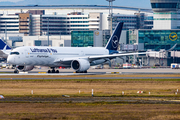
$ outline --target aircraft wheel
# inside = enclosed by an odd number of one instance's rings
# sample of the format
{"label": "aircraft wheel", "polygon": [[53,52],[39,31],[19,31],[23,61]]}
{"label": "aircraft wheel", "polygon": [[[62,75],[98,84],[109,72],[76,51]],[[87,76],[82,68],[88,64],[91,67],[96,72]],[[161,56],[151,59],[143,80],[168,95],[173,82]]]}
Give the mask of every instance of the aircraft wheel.
{"label": "aircraft wheel", "polygon": [[52,70],[52,73],[55,73],[55,70]]}
{"label": "aircraft wheel", "polygon": [[48,70],[48,73],[51,73],[51,70]]}
{"label": "aircraft wheel", "polygon": [[14,70],[14,73],[19,73],[19,71],[18,70]]}
{"label": "aircraft wheel", "polygon": [[59,73],[59,70],[56,70],[56,73]]}
{"label": "aircraft wheel", "polygon": [[83,72],[86,73],[87,73],[87,69],[86,71]]}

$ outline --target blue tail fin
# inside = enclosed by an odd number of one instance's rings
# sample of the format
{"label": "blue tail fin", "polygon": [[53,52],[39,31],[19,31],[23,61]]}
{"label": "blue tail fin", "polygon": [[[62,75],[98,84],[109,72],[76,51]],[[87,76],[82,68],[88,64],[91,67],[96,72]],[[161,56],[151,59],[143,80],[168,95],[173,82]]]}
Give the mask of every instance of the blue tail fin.
{"label": "blue tail fin", "polygon": [[[3,50],[5,46],[6,46],[6,50],[10,50],[11,48],[5,43],[0,39],[0,50]],[[7,45],[7,46],[6,45]]]}
{"label": "blue tail fin", "polygon": [[121,22],[119,23],[118,23],[114,31],[113,32],[113,33],[110,38],[105,48],[109,50],[117,50],[118,48],[118,46],[121,34],[123,25],[125,23]]}

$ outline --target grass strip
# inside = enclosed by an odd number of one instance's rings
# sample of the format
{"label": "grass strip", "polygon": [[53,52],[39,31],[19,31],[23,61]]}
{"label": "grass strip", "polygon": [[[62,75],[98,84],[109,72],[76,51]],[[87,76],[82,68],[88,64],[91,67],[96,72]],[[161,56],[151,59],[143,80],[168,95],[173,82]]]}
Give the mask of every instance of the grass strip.
{"label": "grass strip", "polygon": [[[180,96],[180,95],[94,95],[93,97],[90,95],[91,94],[74,95],[75,94],[71,95],[67,95],[73,98],[74,96],[74,98],[79,97],[83,97],[81,98],[86,97],[91,97],[93,98],[94,97],[168,97],[179,98]],[[17,97],[21,98],[25,97],[34,98],[64,98],[63,95],[6,95],[6,98],[10,98],[15,97],[19,98]]]}

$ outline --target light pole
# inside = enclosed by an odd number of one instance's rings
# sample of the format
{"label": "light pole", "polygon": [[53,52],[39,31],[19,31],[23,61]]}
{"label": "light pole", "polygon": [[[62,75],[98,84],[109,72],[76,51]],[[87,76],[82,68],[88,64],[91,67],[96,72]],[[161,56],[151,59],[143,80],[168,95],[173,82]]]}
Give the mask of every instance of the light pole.
{"label": "light pole", "polygon": [[48,26],[47,32],[48,34],[48,47],[49,45],[49,18],[47,18]]}
{"label": "light pole", "polygon": [[114,0],[105,0],[109,2],[109,14],[108,18],[109,24],[110,34],[112,34],[112,23],[113,13],[112,15],[113,11],[112,7],[113,5],[113,1],[116,1]]}
{"label": "light pole", "polygon": [[61,30],[60,32],[60,41],[61,39]]}

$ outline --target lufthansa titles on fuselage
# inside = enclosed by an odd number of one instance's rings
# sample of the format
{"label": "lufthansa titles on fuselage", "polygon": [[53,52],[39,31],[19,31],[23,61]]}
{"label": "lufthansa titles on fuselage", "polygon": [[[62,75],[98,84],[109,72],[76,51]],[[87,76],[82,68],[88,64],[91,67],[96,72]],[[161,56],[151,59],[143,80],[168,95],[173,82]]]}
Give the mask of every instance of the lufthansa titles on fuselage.
{"label": "lufthansa titles on fuselage", "polygon": [[33,53],[36,52],[43,53],[41,52],[48,53],[57,53],[57,50],[56,49],[48,48],[44,49],[34,48],[32,49],[31,47],[30,49]]}

